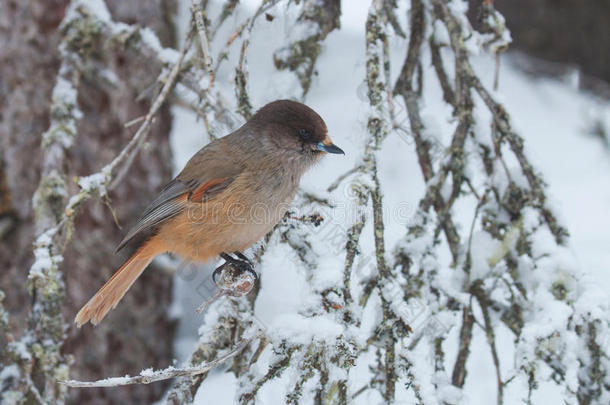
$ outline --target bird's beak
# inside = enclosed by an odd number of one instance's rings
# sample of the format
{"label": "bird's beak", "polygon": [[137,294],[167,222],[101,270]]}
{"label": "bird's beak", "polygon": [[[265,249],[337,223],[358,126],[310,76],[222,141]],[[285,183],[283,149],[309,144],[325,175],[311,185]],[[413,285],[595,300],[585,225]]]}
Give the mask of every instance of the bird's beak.
{"label": "bird's beak", "polygon": [[345,154],[343,150],[337,146],[335,144],[331,143],[326,144],[320,141],[317,145],[317,149],[328,153],[337,154]]}

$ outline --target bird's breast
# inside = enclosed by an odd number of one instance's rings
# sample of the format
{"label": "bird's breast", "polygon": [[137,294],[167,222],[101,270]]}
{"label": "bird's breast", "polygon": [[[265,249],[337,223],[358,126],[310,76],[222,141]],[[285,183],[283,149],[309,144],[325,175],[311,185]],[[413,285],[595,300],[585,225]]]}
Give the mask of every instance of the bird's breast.
{"label": "bird's breast", "polygon": [[184,213],[172,220],[167,229],[172,232],[162,232],[165,236],[168,249],[193,260],[204,261],[222,252],[243,251],[258,241],[280,221],[289,207],[298,189],[298,180],[283,170],[279,169],[271,171],[252,171],[240,176],[215,198],[203,203],[189,203]]}

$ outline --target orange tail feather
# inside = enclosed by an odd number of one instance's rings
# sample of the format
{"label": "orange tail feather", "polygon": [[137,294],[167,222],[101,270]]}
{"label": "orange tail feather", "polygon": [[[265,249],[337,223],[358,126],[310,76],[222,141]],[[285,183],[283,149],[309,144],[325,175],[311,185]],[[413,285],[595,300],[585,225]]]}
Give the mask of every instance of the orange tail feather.
{"label": "orange tail feather", "polygon": [[113,275],[81,309],[76,316],[74,321],[79,328],[90,320],[95,326],[101,321],[110,310],[115,308],[118,303],[127,291],[148,265],[157,255],[164,252],[162,245],[156,238],[152,238],[141,246]]}

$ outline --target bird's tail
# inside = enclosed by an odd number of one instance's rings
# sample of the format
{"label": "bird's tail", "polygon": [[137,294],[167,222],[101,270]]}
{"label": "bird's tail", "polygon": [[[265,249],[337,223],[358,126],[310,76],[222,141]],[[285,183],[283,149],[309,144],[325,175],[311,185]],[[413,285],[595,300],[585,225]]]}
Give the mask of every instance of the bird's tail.
{"label": "bird's tail", "polygon": [[75,322],[79,328],[90,320],[95,326],[101,321],[110,310],[115,308],[126,292],[154,258],[156,256],[164,251],[162,244],[154,237],[143,244],[113,275],[81,309],[75,317]]}

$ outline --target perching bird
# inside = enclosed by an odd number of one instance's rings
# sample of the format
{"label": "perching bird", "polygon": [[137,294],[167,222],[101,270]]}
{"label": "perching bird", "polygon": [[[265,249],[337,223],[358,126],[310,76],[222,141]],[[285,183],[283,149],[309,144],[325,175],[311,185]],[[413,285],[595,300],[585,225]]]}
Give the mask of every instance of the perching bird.
{"label": "perching bird", "polygon": [[280,100],[268,104],[262,108],[243,126],[229,135],[211,142],[195,154],[180,173],[166,185],[157,197],[145,210],[138,221],[119,244],[117,251],[131,241],[146,237],[134,254],[125,262],[77,314],[75,322],[79,327],[90,320],[95,325],[102,320],[109,310],[114,308],[134,282],[157,255],[167,252],[175,253],[190,261],[203,262],[226,253],[243,251],[262,238],[283,216],[296,193],[301,176],[327,152],[344,154],[342,150],[333,144],[327,133],[325,122],[315,111],[303,104],[287,100]]}

